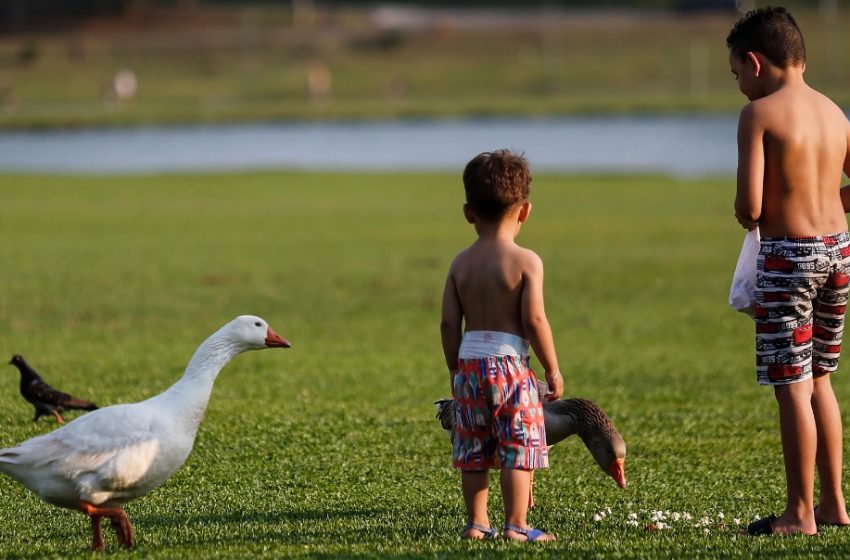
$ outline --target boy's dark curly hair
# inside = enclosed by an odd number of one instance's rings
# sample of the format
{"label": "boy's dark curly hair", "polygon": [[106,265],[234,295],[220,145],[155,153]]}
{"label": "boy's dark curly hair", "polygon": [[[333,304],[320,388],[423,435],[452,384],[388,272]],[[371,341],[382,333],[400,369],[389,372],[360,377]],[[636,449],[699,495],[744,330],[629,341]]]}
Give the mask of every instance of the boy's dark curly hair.
{"label": "boy's dark curly hair", "polygon": [[467,202],[476,215],[485,220],[494,220],[500,218],[512,207],[527,200],[530,192],[531,174],[525,158],[508,150],[498,150],[491,152],[484,152],[472,159],[466,166],[463,173],[463,180]]}
{"label": "boy's dark curly hair", "polygon": [[768,58],[774,65],[784,68],[792,64],[805,62],[806,56],[805,46],[802,34],[795,20],[784,7],[767,7],[750,11],[735,24],[727,38],[726,43],[732,54],[745,61],[747,52],[759,52]]}

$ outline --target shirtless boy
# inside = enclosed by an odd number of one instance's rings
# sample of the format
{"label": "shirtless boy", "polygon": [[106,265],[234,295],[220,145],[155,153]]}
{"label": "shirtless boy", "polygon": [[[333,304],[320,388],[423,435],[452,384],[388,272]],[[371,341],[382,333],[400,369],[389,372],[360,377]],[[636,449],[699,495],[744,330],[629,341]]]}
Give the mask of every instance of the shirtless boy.
{"label": "shirtless boy", "polygon": [[[748,230],[758,226],[762,237],[758,266],[756,318],[757,378],[760,384],[773,386],[778,404],[788,499],[782,515],[766,517],[750,524],[746,532],[752,535],[799,533],[816,534],[818,525],[850,525],[842,489],[842,425],[838,406],[831,384],[831,376],[837,369],[850,281],[850,239],[841,198],[850,203],[850,194],[841,195],[842,172],[850,171],[850,125],[842,111],[832,101],[805,84],[805,48],[801,32],[791,15],[783,8],[765,8],[750,12],[735,25],[727,39],[730,67],[743,94],[751,101],[740,113],[738,136],[739,159],[735,211],[738,222]],[[814,477],[815,467],[821,484],[818,501],[814,502]]]}
{"label": "shirtless boy", "polygon": [[487,509],[490,467],[499,468],[505,515],[502,537],[522,541],[554,541],[554,536],[528,526],[526,518],[533,470],[548,467],[546,437],[536,379],[529,366],[529,343],[542,365],[551,392],[545,397],[550,401],[560,397],[563,390],[552,334],[544,309],[542,260],[532,251],[516,245],[515,238],[532,211],[528,197],[532,178],[525,159],[506,150],[479,154],[468,163],[462,175],[467,199],[462,211],[468,222],[474,225],[478,239],[454,259],[446,280],[442,307],[441,338],[457,413],[452,464],[462,471],[462,489],[469,520],[462,536],[472,539],[495,538],[499,533],[490,526]]}

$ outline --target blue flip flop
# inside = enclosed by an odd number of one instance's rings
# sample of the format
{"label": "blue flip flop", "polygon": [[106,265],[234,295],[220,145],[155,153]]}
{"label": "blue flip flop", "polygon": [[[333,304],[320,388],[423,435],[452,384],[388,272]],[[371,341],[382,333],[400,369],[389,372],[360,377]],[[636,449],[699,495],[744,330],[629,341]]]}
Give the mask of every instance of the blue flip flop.
{"label": "blue flip flop", "polygon": [[527,540],[526,542],[534,542],[542,536],[547,534],[545,532],[539,529],[533,528],[523,528],[510,524],[504,524],[504,530],[509,530],[526,536]]}
{"label": "blue flip flop", "polygon": [[463,533],[465,533],[471,529],[477,530],[485,534],[485,539],[491,540],[499,537],[498,533],[495,528],[490,527],[486,527],[482,525],[476,523],[470,522],[464,528]]}

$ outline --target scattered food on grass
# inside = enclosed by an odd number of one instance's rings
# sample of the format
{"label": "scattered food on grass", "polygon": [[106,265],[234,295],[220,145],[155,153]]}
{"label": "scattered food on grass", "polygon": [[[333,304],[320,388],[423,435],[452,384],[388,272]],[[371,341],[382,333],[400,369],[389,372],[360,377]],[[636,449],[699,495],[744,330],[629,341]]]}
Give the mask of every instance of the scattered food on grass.
{"label": "scattered food on grass", "polygon": [[[617,524],[622,523],[628,527],[638,528],[642,526],[645,531],[651,532],[671,530],[695,529],[707,534],[715,530],[721,531],[727,529],[726,516],[725,512],[707,513],[697,518],[689,512],[681,512],[669,510],[654,510],[639,512],[629,512],[621,522],[618,515],[609,507],[605,507],[593,513],[592,520],[596,523]],[[738,526],[742,523],[740,517],[733,517],[731,526]]]}

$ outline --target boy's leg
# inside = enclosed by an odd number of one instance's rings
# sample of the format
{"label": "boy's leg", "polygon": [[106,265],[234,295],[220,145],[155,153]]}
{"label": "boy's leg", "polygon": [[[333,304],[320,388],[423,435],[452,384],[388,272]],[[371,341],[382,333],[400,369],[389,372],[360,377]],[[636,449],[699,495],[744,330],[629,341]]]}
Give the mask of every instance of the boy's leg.
{"label": "boy's leg", "polygon": [[818,439],[815,417],[812,405],[813,382],[810,378],[800,382],[776,386],[775,393],[779,405],[780,429],[785,467],[787,490],[787,502],[785,511],[773,522],[773,532],[778,533],[798,533],[815,534],[817,530],[814,517],[813,497],[814,489],[814,476]]}
{"label": "boy's leg", "polygon": [[468,517],[467,524],[463,534],[463,538],[480,539],[489,537],[485,530],[490,528],[488,513],[489,468],[493,463],[495,448],[490,421],[491,407],[484,389],[486,368],[476,360],[459,359],[458,370],[453,376],[452,389],[456,411],[453,438],[453,466],[461,470],[462,491]]}
{"label": "boy's leg", "polygon": [[820,484],[820,493],[818,505],[815,509],[817,523],[838,524],[850,524],[842,489],[843,445],[842,425],[839,407],[831,385],[831,374],[827,373],[814,378],[814,386],[812,403],[818,438],[816,461]]}
{"label": "boy's leg", "polygon": [[842,490],[843,445],[842,422],[838,403],[831,385],[831,373],[837,370],[843,335],[846,309],[850,287],[848,276],[848,255],[850,243],[846,235],[837,236],[838,246],[833,249],[834,268],[818,291],[814,311],[814,339],[813,365],[815,374],[812,403],[818,434],[817,467],[820,483],[820,492],[818,504],[815,509],[816,521],[820,524],[831,524],[846,525],[850,523]]}
{"label": "boy's leg", "polygon": [[[509,468],[501,468],[501,485],[503,497],[505,516],[505,524],[524,529],[529,528],[527,521],[528,506],[531,487],[531,473],[534,471]],[[507,529],[503,532],[505,537],[514,540],[528,540],[525,535]],[[534,539],[538,541],[550,541],[555,540],[554,535],[545,534]]]}
{"label": "boy's leg", "polygon": [[[487,509],[489,480],[489,473],[486,469],[479,471],[462,471],[462,487],[464,500],[467,511],[469,524],[475,524],[482,527],[490,527]],[[482,539],[486,537],[485,533],[475,528],[470,528],[464,531],[463,538]]]}

